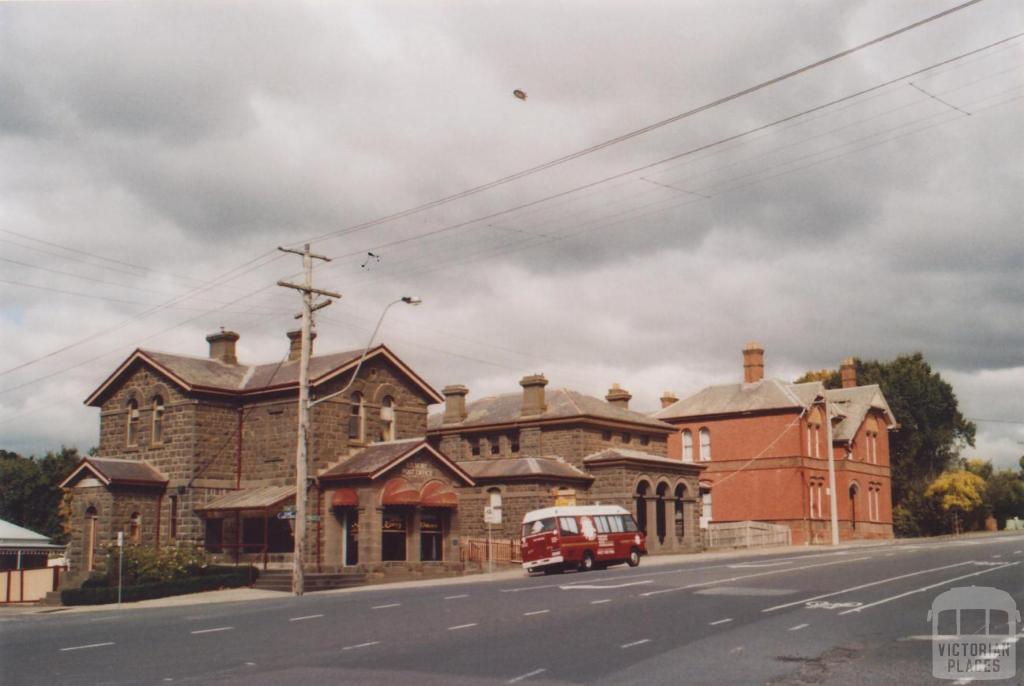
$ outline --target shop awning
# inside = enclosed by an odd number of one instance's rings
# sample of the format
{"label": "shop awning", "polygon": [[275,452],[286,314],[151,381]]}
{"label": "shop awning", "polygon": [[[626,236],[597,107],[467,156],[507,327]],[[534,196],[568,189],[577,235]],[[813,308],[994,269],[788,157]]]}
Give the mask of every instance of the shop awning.
{"label": "shop awning", "polygon": [[382,494],[382,505],[416,505],[420,504],[420,493],[403,478],[395,478],[388,481],[385,485]]}
{"label": "shop awning", "polygon": [[334,492],[331,501],[331,507],[355,507],[359,505],[359,500],[357,492],[353,489],[349,488],[340,488]]}
{"label": "shop awning", "polygon": [[423,507],[436,507],[457,508],[458,504],[458,497],[448,484],[438,481],[432,481],[425,484],[420,494],[420,502]]}

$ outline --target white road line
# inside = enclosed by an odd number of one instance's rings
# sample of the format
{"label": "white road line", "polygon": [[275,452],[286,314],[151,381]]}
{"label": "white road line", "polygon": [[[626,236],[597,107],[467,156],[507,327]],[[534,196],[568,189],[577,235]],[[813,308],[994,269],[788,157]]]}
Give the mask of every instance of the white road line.
{"label": "white road line", "polygon": [[107,646],[114,645],[114,642],[104,642],[100,643],[90,644],[84,645],[71,647],[61,648],[59,652],[73,651],[77,650],[88,649]]}
{"label": "white road line", "polygon": [[451,600],[464,598],[469,597],[469,594],[458,594],[460,595],[456,595],[444,597],[444,600]]}
{"label": "white road line", "polygon": [[350,650],[368,647],[379,644],[379,641],[370,641],[372,642],[367,642],[359,644],[347,646],[343,647],[342,650]]}
{"label": "white road line", "polygon": [[524,613],[524,616],[531,616],[549,613],[550,611],[549,609],[545,609],[543,610],[533,611]]}
{"label": "white road line", "polygon": [[952,582],[1004,569],[1008,567],[1019,565],[1019,562],[1002,564],[994,567],[989,567],[980,571],[945,580],[940,582],[906,592],[848,610],[838,613],[841,615],[857,612],[902,598],[911,595],[929,590],[946,585]]}
{"label": "white road line", "polygon": [[783,573],[789,573],[807,569],[834,565],[871,559],[870,555],[864,557],[844,559],[830,562],[807,565],[800,567],[789,567],[751,574],[736,576],[729,578],[696,583],[673,588],[657,590],[639,594],[642,598],[665,593],[679,591],[725,583],[729,583],[740,580]]}
{"label": "white road line", "polygon": [[316,614],[312,615],[290,618],[289,621],[294,622],[324,617],[324,614]]}
{"label": "white road line", "polygon": [[459,630],[476,626],[479,624],[475,623],[468,623],[466,624],[457,625],[449,627],[448,628],[449,631]]}
{"label": "white road line", "polygon": [[712,622],[709,623],[710,626],[713,626],[731,622],[733,618],[724,618],[726,619],[719,620]]}
{"label": "white road line", "polygon": [[401,605],[401,603],[389,603],[391,604],[386,604],[374,606],[370,609],[378,610],[376,609],[384,609],[388,608],[397,607]]}
{"label": "white road line", "polygon": [[964,562],[923,570],[879,580],[840,590],[807,598],[800,600],[763,609],[762,612],[771,612],[777,610],[799,605],[818,600],[862,589],[881,584],[914,576],[971,564],[970,560]]}
{"label": "white road line", "polygon": [[624,649],[629,648],[647,643],[652,640],[648,638],[643,639],[621,645],[620,648]]}
{"label": "white road line", "polygon": [[538,675],[546,671],[546,669],[542,668],[513,678],[505,682],[507,684],[513,684]]}
{"label": "white road line", "polygon": [[1013,552],[1015,553],[1013,554],[1017,555],[1021,555],[1020,554],[1024,553],[1024,551],[1020,550],[1017,550]]}
{"label": "white road line", "polygon": [[227,627],[221,627],[199,630],[191,631],[190,634],[202,634],[218,632],[226,631],[234,629],[228,625]]}
{"label": "white road line", "polygon": [[1002,558],[1002,554],[995,554],[991,556],[993,557],[991,558]]}
{"label": "white road line", "polygon": [[803,623],[789,628],[788,631],[797,631],[805,628],[809,626],[811,626],[807,623]]}
{"label": "white road line", "polygon": [[594,605],[607,603],[611,602],[611,599],[598,599],[600,600],[595,600],[590,602],[591,605]]}
{"label": "white road line", "polygon": [[562,590],[606,590],[622,588],[654,583],[652,579],[618,584],[570,584],[558,586]]}

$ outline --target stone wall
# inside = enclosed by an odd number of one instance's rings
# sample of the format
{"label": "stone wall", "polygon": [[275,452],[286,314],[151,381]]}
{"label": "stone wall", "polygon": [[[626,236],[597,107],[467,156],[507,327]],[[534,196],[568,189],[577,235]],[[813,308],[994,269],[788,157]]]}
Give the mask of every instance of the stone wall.
{"label": "stone wall", "polygon": [[[459,512],[463,536],[482,538],[487,536],[487,526],[483,520],[484,508],[490,505],[490,489],[497,489],[502,497],[502,525],[491,525],[491,537],[506,538],[520,538],[523,515],[532,510],[554,506],[555,502],[554,489],[567,487],[567,483],[550,480],[538,480],[536,481],[521,481],[499,484],[485,484],[459,489]],[[590,496],[584,487],[575,485],[577,505],[591,504]]]}

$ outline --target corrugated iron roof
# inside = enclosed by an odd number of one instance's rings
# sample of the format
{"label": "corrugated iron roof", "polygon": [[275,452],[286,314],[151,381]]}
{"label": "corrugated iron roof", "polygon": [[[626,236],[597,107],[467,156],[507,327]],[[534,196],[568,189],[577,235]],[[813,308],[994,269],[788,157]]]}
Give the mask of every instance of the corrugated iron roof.
{"label": "corrugated iron roof", "polygon": [[269,509],[295,497],[296,490],[294,485],[290,486],[274,486],[245,489],[228,493],[217,497],[200,507],[195,508],[199,511],[252,510]]}

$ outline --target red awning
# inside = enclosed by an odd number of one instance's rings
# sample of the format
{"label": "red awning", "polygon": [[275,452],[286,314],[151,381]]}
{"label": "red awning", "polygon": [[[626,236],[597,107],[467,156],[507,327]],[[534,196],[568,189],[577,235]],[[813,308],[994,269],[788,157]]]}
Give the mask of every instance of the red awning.
{"label": "red awning", "polygon": [[356,507],[359,503],[358,495],[354,489],[348,488],[342,488],[335,491],[332,497],[331,504],[332,507]]}
{"label": "red awning", "polygon": [[458,504],[457,496],[448,484],[438,481],[432,481],[425,484],[420,494],[421,505],[425,507],[436,507],[457,508]]}
{"label": "red awning", "polygon": [[405,479],[399,478],[394,478],[387,482],[384,487],[382,494],[382,505],[416,505],[420,504],[420,493],[408,483]]}

